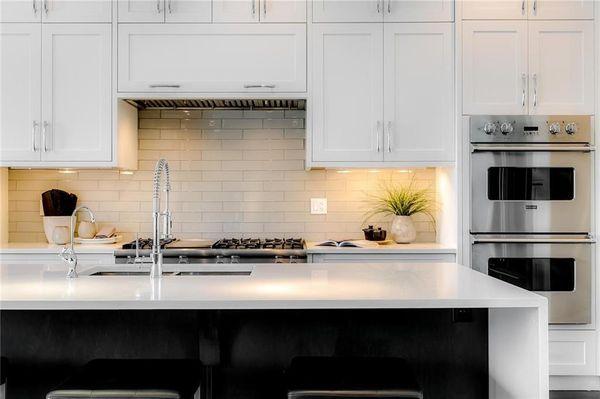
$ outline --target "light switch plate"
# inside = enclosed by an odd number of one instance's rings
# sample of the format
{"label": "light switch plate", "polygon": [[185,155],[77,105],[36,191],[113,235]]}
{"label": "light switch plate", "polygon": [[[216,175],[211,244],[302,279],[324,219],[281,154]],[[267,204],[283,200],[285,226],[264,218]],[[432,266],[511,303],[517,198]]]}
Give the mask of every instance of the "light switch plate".
{"label": "light switch plate", "polygon": [[327,198],[311,198],[311,214],[327,214]]}

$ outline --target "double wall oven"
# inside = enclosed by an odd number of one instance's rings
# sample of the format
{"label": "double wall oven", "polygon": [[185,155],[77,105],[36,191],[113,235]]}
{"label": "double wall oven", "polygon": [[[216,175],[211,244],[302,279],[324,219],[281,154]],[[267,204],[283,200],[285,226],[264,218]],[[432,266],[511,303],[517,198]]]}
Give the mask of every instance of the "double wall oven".
{"label": "double wall oven", "polygon": [[593,253],[594,249],[592,208],[593,190],[593,167],[594,161],[592,120],[591,116],[474,116],[469,119],[471,150],[470,166],[471,182],[471,224],[472,246],[471,261],[474,268],[496,278],[543,295],[549,299],[549,322],[555,324],[587,324],[591,322],[592,304]]}

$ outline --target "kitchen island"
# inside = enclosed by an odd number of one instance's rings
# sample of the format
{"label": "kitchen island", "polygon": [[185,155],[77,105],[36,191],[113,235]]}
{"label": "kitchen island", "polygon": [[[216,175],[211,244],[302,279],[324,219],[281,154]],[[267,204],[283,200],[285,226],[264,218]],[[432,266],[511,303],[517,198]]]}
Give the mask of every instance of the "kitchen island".
{"label": "kitchen island", "polygon": [[[213,319],[215,314],[235,314],[235,324],[252,312],[261,320],[289,319],[268,330],[274,331],[303,318],[316,342],[321,338],[315,331],[333,329],[331,320],[342,319],[339,314],[349,315],[359,329],[367,325],[376,326],[379,335],[393,319],[412,321],[406,325],[390,324],[390,329],[398,328],[398,334],[416,328],[407,338],[413,347],[419,338],[426,340],[429,333],[444,338],[443,328],[448,328],[447,336],[456,337],[456,346],[444,361],[460,360],[470,352],[468,344],[459,342],[461,335],[475,334],[474,330],[459,330],[462,322],[484,321],[485,343],[489,397],[495,399],[548,398],[548,350],[547,299],[456,264],[444,263],[391,264],[311,264],[211,265],[212,268],[239,267],[230,275],[169,275],[153,281],[147,276],[107,276],[106,272],[114,271],[115,265],[82,269],[80,278],[67,280],[64,265],[0,264],[0,303],[3,319],[3,334],[12,323],[23,338],[35,329],[29,315],[34,314],[47,322],[48,314],[59,314],[58,319],[75,312],[100,312],[103,316],[116,311],[123,312],[202,311],[202,320]],[[422,341],[423,353],[439,352],[441,357],[451,341],[438,345],[434,342]],[[353,341],[345,352],[359,353],[358,347],[372,355],[375,346]],[[257,325],[254,320],[233,334],[228,330],[229,343],[236,342],[232,337]],[[272,333],[270,340],[292,340],[290,333],[279,335]],[[379,349],[391,343],[378,336]],[[447,324],[441,324],[446,314],[452,314]],[[236,346],[232,344],[225,352],[231,355]],[[276,347],[284,345],[284,341],[269,343]],[[193,267],[207,269],[206,265],[187,265]],[[165,273],[175,272],[165,265]],[[3,345],[3,352],[14,350]]]}

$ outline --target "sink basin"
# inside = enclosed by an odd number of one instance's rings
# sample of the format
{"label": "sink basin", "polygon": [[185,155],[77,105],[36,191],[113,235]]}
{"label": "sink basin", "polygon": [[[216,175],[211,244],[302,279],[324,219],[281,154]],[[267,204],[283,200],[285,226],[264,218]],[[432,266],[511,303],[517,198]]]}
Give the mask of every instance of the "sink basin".
{"label": "sink basin", "polygon": [[[163,276],[250,276],[253,271],[252,265],[221,265],[210,265],[202,264],[192,265],[163,265]],[[99,266],[81,272],[80,275],[93,277],[98,276],[110,277],[111,276],[149,276],[150,270],[149,265],[120,265],[116,266],[112,265],[110,266]]]}

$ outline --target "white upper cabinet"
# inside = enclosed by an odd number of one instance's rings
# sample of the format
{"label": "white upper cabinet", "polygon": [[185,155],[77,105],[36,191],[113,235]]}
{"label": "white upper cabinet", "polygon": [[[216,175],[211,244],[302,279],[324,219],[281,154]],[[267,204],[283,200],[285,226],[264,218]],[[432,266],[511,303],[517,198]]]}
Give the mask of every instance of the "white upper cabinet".
{"label": "white upper cabinet", "polygon": [[111,161],[112,132],[111,119],[111,26],[106,24],[58,24],[44,26],[42,34],[42,118],[40,150],[42,155],[42,161],[61,162]]}
{"label": "white upper cabinet", "polygon": [[383,159],[382,125],[383,95],[383,76],[382,72],[383,42],[382,35],[383,28],[381,24],[320,24],[314,26],[312,43],[313,67],[313,86],[312,107],[313,124],[312,141],[313,161],[318,162],[338,161],[349,162],[380,161]]}
{"label": "white upper cabinet", "polygon": [[118,0],[118,22],[164,22],[165,18],[165,7],[164,0]]}
{"label": "white upper cabinet", "polygon": [[22,1],[24,0],[2,0],[0,3],[0,22],[41,22],[42,6],[42,0]]}
{"label": "white upper cabinet", "polygon": [[260,0],[260,21],[263,22],[290,23],[299,22],[306,22],[306,11],[307,5],[305,0],[297,0],[293,1],[287,0]]}
{"label": "white upper cabinet", "polygon": [[463,19],[513,19],[515,20],[527,18],[527,0],[475,0],[471,1],[462,1],[462,11]]}
{"label": "white upper cabinet", "polygon": [[384,22],[417,22],[454,21],[454,0],[449,0],[384,0]]}
{"label": "white upper cabinet", "polygon": [[41,24],[2,24],[0,30],[0,165],[6,165],[6,162],[17,161],[35,161],[40,159],[39,139],[40,141],[41,93],[40,68],[41,64]]}
{"label": "white upper cabinet", "polygon": [[217,23],[246,23],[259,22],[259,0],[213,0],[213,20]]}
{"label": "white upper cabinet", "polygon": [[384,28],[384,121],[385,125],[384,146],[384,160],[389,161],[419,162],[424,161],[450,161],[454,159],[453,108],[454,78],[453,27],[451,23],[419,23],[415,24],[386,24]]}
{"label": "white upper cabinet", "polygon": [[0,3],[0,22],[32,22],[65,23],[73,22],[86,23],[91,22],[96,23],[107,22],[111,22],[112,18],[111,12],[112,2],[108,0],[3,0]]}
{"label": "white upper cabinet", "polygon": [[594,114],[594,25],[593,21],[536,21],[529,23],[529,58],[530,90],[529,102],[530,113],[541,114]]}
{"label": "white upper cabinet", "polygon": [[313,0],[313,21],[318,23],[325,22],[383,22],[383,11],[384,6],[382,0]]}
{"label": "white upper cabinet", "polygon": [[527,21],[468,21],[463,23],[463,114],[527,114],[527,89],[528,79],[527,56]]}
{"label": "white upper cabinet", "polygon": [[475,0],[462,2],[463,12],[463,19],[594,19],[594,0]]}
{"label": "white upper cabinet", "polygon": [[192,25],[176,24],[150,25],[140,24],[121,24],[119,28],[118,49],[118,63],[119,91],[156,92],[306,92],[306,26],[302,24],[221,24]]}
{"label": "white upper cabinet", "polygon": [[567,19],[571,20],[580,19],[594,19],[594,0],[529,0],[529,19]]}
{"label": "white upper cabinet", "polygon": [[170,23],[210,23],[212,19],[211,15],[212,9],[212,2],[209,0],[165,0],[165,22]]}

